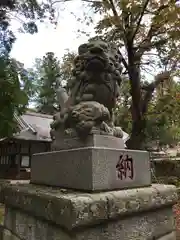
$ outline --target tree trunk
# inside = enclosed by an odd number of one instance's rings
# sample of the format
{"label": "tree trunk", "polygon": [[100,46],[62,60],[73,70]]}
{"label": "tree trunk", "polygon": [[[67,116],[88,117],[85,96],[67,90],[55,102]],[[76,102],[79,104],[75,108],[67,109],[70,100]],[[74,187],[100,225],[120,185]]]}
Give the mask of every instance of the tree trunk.
{"label": "tree trunk", "polygon": [[141,119],[137,120],[138,119],[134,120],[133,119],[132,125],[132,129],[130,138],[127,142],[126,144],[129,149],[137,149],[141,150],[144,149],[144,144],[143,144],[145,140],[145,131],[144,133],[145,127],[145,119]]}
{"label": "tree trunk", "polygon": [[140,59],[137,58],[135,54],[131,48],[128,48],[128,52],[129,70],[128,70],[131,88],[132,102],[131,115],[132,113],[132,130],[130,138],[128,142],[127,143],[127,147],[131,149],[142,149],[142,144],[144,140],[144,136],[145,122],[144,116],[142,116],[141,102],[142,98],[141,94],[140,77],[141,79],[140,72],[140,67],[139,69],[140,63]]}

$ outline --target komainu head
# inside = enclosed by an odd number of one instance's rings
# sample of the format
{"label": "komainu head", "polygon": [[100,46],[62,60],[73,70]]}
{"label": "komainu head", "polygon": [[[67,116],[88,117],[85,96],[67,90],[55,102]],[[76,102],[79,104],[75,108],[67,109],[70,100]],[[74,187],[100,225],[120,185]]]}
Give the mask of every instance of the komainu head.
{"label": "komainu head", "polygon": [[71,95],[74,95],[74,104],[77,104],[83,101],[95,101],[107,107],[111,114],[113,108],[115,107],[116,98],[118,97],[118,92],[119,86],[121,82],[121,74],[122,70],[121,63],[121,57],[117,48],[112,44],[101,41],[90,41],[89,43],[85,44],[79,46],[78,51],[78,56],[75,58],[74,63],[73,78],[69,85]]}

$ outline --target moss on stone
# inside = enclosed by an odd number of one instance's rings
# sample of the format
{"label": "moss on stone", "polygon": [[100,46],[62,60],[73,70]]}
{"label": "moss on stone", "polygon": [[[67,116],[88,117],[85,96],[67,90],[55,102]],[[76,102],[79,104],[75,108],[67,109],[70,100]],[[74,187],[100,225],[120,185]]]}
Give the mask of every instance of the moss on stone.
{"label": "moss on stone", "polygon": [[96,224],[102,221],[106,221],[110,219],[135,213],[141,211],[149,211],[149,210],[163,207],[167,205],[173,205],[177,200],[176,188],[174,186],[158,185],[154,185],[150,187],[107,192],[101,193],[84,193],[71,191],[63,189],[40,186],[30,184],[24,185],[4,185],[1,189],[0,193],[3,197],[2,198],[4,203],[13,208],[18,208],[22,211],[24,211],[35,217],[39,217],[57,224],[67,229],[72,229],[80,226]]}

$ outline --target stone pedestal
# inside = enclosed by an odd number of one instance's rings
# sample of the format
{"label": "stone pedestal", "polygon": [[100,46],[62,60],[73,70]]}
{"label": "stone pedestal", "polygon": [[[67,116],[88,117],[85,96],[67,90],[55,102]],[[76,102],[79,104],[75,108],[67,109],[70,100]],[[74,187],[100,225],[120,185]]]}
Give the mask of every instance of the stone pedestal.
{"label": "stone pedestal", "polygon": [[6,207],[3,240],[18,240],[22,239],[29,240],[93,240],[113,240],[117,239],[126,240],[175,240],[175,229],[174,218],[172,208],[177,199],[176,188],[170,185],[153,185],[149,187],[116,191],[112,191],[101,193],[81,193],[63,189],[41,186],[37,186],[33,184],[24,185],[6,185],[2,186],[0,194],[2,196],[2,200]]}
{"label": "stone pedestal", "polygon": [[169,185],[151,185],[150,162],[148,153],[144,151],[135,151],[124,149],[121,140],[113,137],[93,135],[84,142],[73,139],[66,139],[65,143],[61,146],[63,150],[46,153],[37,154],[33,156],[31,164],[31,184],[5,184],[0,187],[0,201],[5,204],[5,220],[2,240],[98,240],[114,240],[118,239],[125,240],[176,240],[174,218],[172,207],[177,201],[176,187]]}
{"label": "stone pedestal", "polygon": [[[47,153],[34,154],[31,161],[31,183],[40,184],[87,191],[100,191],[148,186],[151,186],[150,162],[148,152],[142,151],[136,151],[121,149],[121,139],[113,137],[95,135],[97,136],[90,137],[88,141],[84,143],[84,147],[51,152]],[[72,139],[71,143],[75,146],[75,143]],[[79,146],[77,141],[76,146]]]}

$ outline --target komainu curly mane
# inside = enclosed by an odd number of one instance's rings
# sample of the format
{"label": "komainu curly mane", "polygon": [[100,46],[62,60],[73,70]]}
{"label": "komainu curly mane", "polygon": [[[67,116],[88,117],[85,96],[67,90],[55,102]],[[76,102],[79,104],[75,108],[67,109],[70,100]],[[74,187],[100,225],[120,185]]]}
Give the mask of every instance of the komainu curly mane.
{"label": "komainu curly mane", "polygon": [[121,73],[122,69],[121,64],[121,57],[117,48],[112,44],[108,44],[102,41],[93,41],[79,46],[78,53],[79,54],[74,60],[73,80],[69,82],[68,86],[70,90],[70,95],[73,100],[73,104],[76,104],[82,101],[96,101],[104,105],[111,112],[115,105],[116,99],[118,96],[118,87],[121,82]]}

